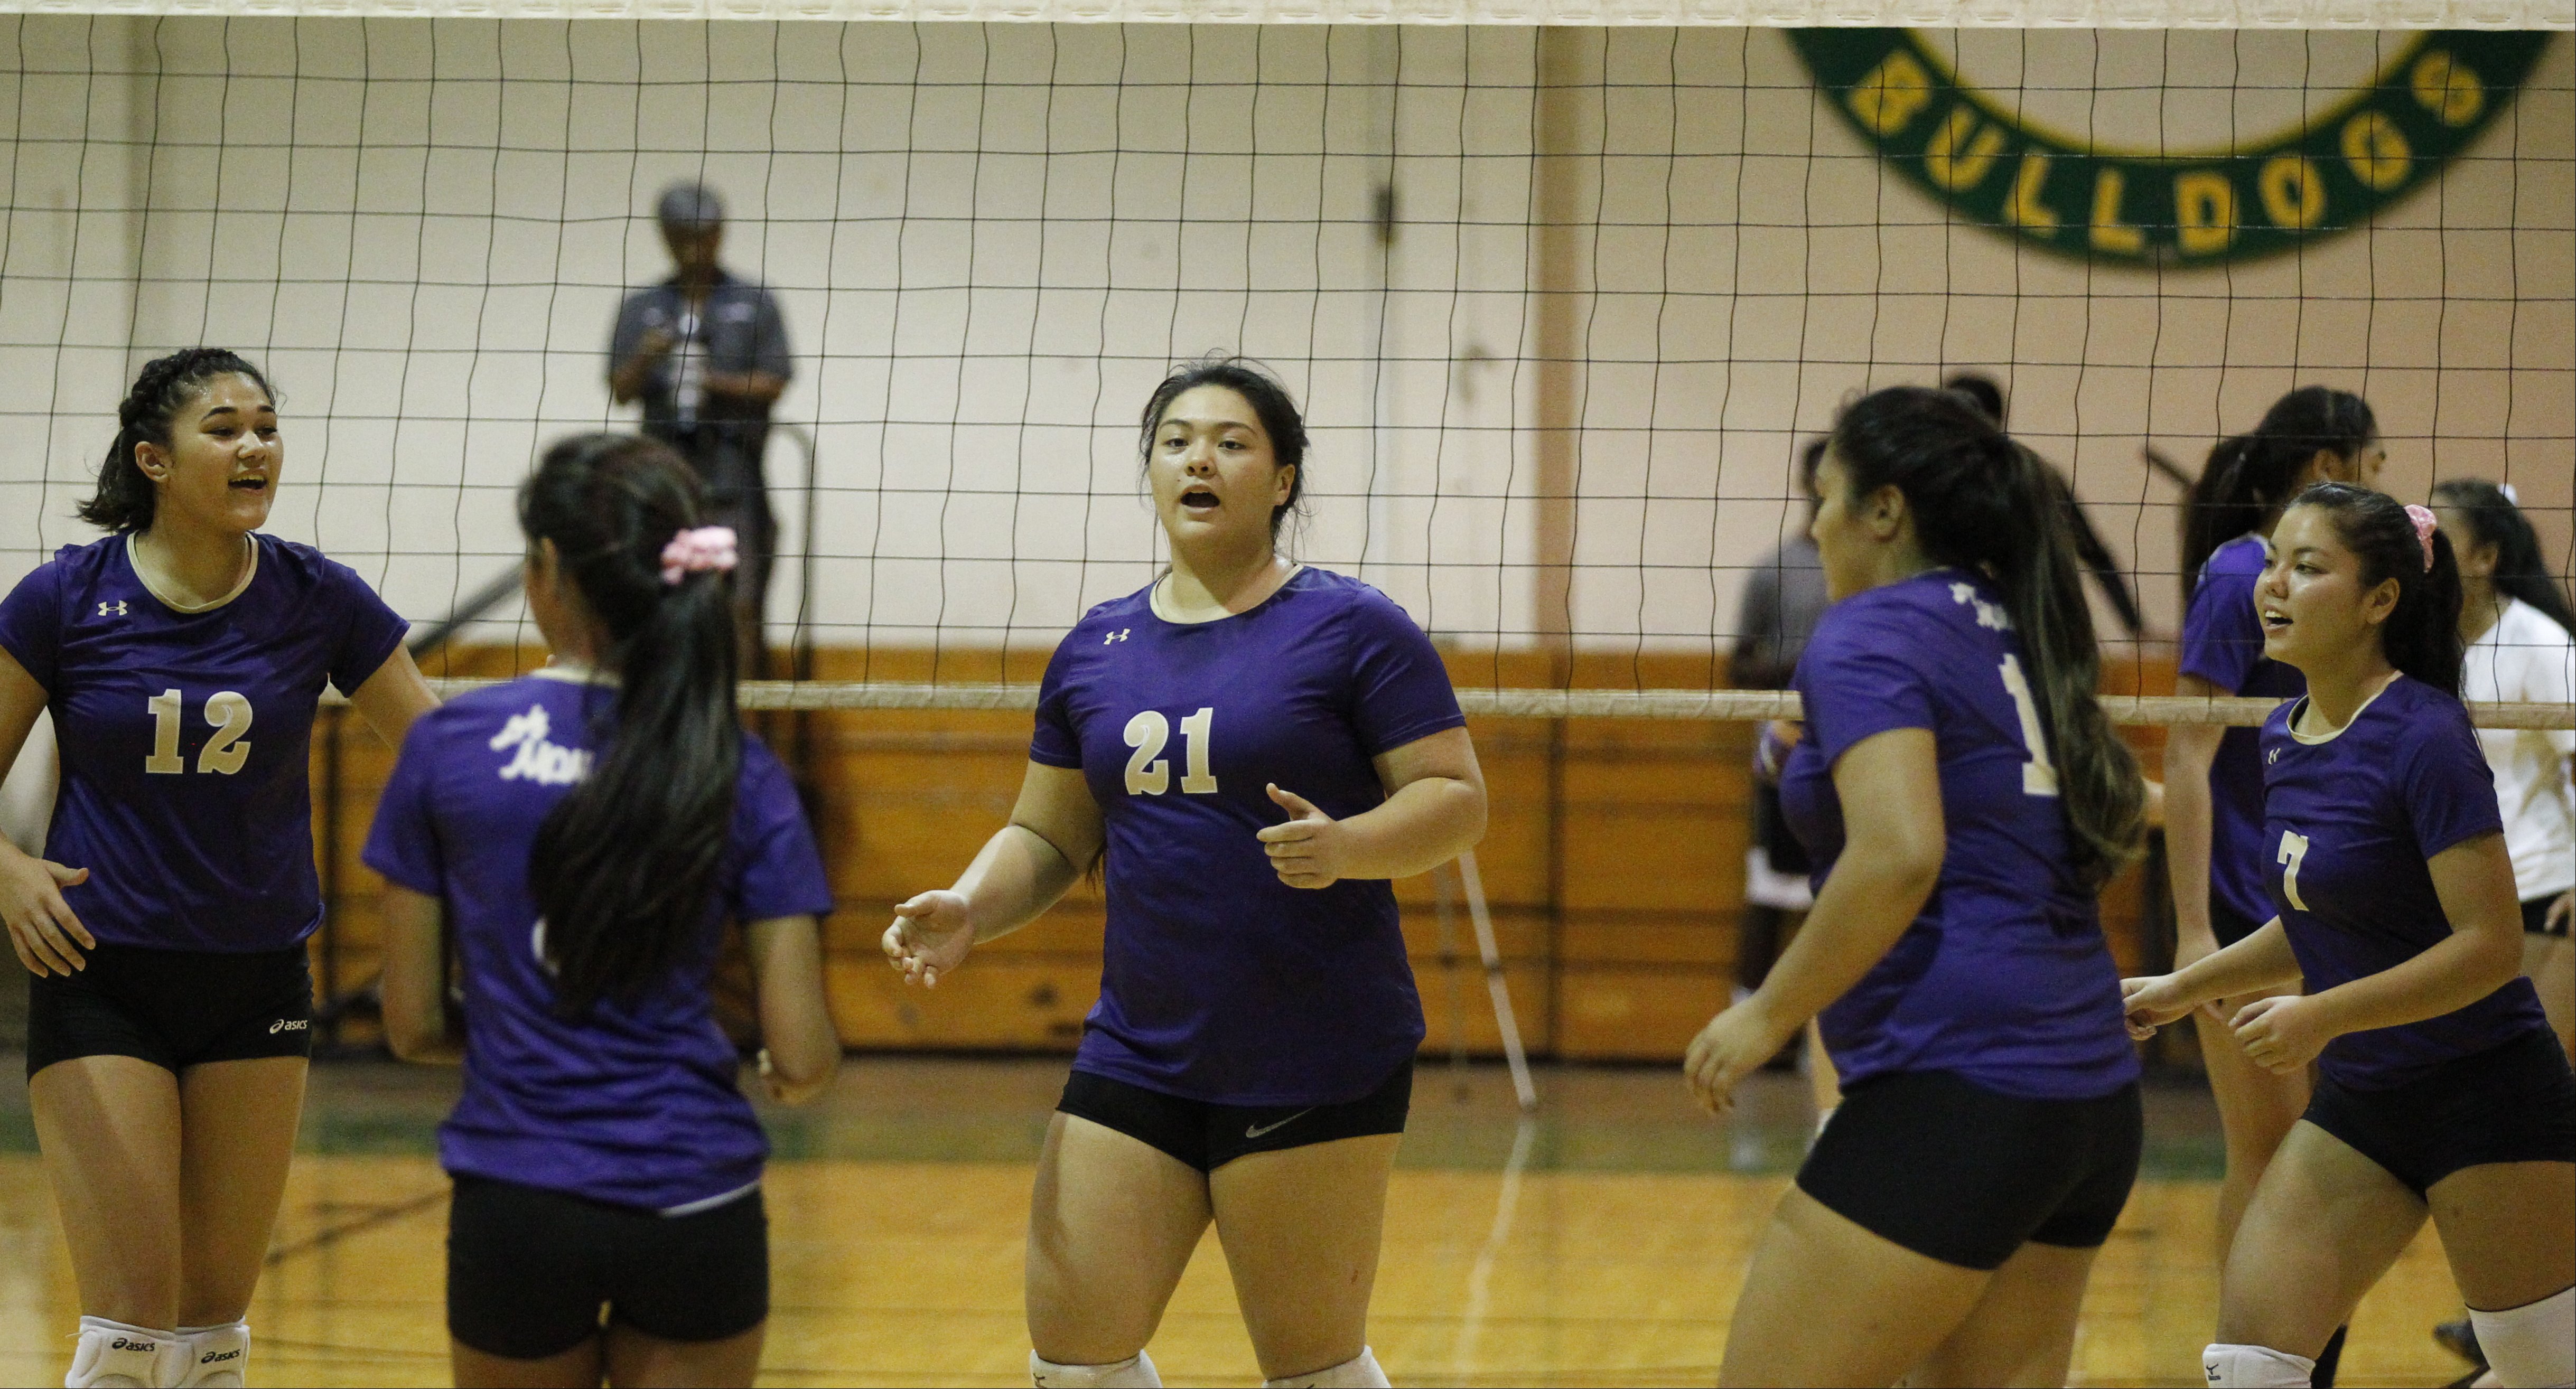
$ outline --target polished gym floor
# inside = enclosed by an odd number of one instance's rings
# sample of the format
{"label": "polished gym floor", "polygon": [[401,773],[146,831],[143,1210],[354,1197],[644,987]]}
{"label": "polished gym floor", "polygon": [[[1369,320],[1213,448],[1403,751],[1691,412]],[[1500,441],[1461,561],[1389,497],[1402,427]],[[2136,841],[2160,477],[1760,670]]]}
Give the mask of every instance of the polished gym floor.
{"label": "polished gym floor", "polygon": [[[1748,1249],[1795,1164],[1812,1120],[1800,1079],[1759,1076],[1731,1123],[1712,1122],[1690,1106],[1673,1069],[1541,1068],[1539,1113],[1524,1122],[1500,1069],[1425,1063],[1394,1188],[1370,1339],[1397,1384],[1663,1385],[1713,1383]],[[778,1153],[766,1179],[775,1274],[764,1384],[1025,1385],[1019,1263],[1032,1162],[1065,1062],[853,1057],[834,1092],[810,1108],[767,1112]],[[299,1157],[255,1307],[253,1384],[399,1385],[448,1383],[442,1308],[447,1184],[434,1163],[433,1127],[453,1095],[454,1074],[365,1060],[317,1064]],[[2076,1384],[2194,1385],[2217,1305],[2212,1230],[2218,1145],[2214,1113],[2197,1087],[2150,1089],[2148,1170],[2093,1277],[2073,1370]],[[60,1384],[78,1304],[26,1112],[21,1062],[0,1056],[0,1384]],[[2343,1377],[2347,1385],[2437,1385],[2463,1372],[2425,1333],[2458,1304],[2429,1229],[2356,1316]],[[1151,1349],[1170,1384],[1259,1383],[1213,1236],[1185,1280]]]}

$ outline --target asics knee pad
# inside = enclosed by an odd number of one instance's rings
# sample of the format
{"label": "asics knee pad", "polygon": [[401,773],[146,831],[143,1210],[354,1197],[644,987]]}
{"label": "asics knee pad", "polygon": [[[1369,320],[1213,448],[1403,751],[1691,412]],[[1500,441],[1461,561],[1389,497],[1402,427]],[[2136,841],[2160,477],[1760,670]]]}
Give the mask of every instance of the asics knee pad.
{"label": "asics knee pad", "polygon": [[66,1389],[157,1389],[178,1383],[184,1368],[184,1341],[172,1332],[139,1327],[86,1315],[80,1319],[79,1341],[65,1383]]}
{"label": "asics knee pad", "polygon": [[2314,1360],[2257,1345],[2211,1344],[2204,1348],[2203,1361],[2208,1389],[2309,1389],[2315,1365]]}
{"label": "asics knee pad", "polygon": [[1160,1389],[1161,1381],[1149,1356],[1141,1349],[1134,1357],[1108,1364],[1078,1365],[1060,1364],[1043,1359],[1033,1350],[1030,1356],[1030,1376],[1037,1389]]}
{"label": "asics knee pad", "polygon": [[2469,1309],[2478,1341],[2499,1381],[2510,1389],[2549,1389],[2576,1384],[2576,1286],[2517,1308],[2491,1312]]}
{"label": "asics knee pad", "polygon": [[1364,1346],[1359,1355],[1346,1362],[1302,1375],[1266,1380],[1264,1389],[1388,1389],[1389,1381],[1368,1347]]}
{"label": "asics knee pad", "polygon": [[244,1385],[250,1337],[246,1322],[238,1321],[223,1325],[179,1328],[188,1361],[178,1382],[178,1389],[240,1389]]}

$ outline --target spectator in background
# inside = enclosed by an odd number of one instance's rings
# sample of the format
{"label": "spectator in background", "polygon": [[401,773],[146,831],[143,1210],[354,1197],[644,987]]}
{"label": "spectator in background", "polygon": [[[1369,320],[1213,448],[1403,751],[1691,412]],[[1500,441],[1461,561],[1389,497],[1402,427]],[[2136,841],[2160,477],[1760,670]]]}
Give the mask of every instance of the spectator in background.
{"label": "spectator in background", "polygon": [[718,263],[724,228],[724,206],[712,188],[685,181],[665,190],[656,214],[676,271],[667,281],[631,293],[623,303],[611,340],[609,385],[618,405],[641,401],[643,433],[670,445],[691,465],[709,490],[709,523],[732,527],[740,538],[737,629],[751,674],[767,674],[762,619],[777,535],[762,468],[771,410],[793,373],[778,303],[764,286],[729,274]]}
{"label": "spectator in background", "polygon": [[[1740,601],[1730,668],[1731,684],[1744,689],[1786,689],[1806,642],[1828,601],[1817,547],[1803,524],[1754,566]],[[1757,989],[1812,901],[1809,859],[1781,816],[1776,768],[1764,764],[1758,754],[1750,811],[1751,831],[1746,860],[1746,883],[1735,963],[1735,997],[1739,1002]],[[1809,499],[1805,520],[1813,519],[1813,475],[1827,442],[1819,437],[1802,448],[1798,487]]]}

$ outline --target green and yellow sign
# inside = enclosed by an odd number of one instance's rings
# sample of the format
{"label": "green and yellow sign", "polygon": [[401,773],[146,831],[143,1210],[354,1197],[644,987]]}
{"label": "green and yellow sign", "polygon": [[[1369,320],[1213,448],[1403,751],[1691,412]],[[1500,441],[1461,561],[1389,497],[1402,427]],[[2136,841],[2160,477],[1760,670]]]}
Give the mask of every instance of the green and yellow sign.
{"label": "green and yellow sign", "polygon": [[2507,104],[2552,36],[2543,32],[2444,30],[2420,33],[2371,81],[2299,128],[2237,148],[2182,155],[2128,152],[2085,145],[2017,118],[1961,78],[1912,31],[1892,27],[1789,30],[1830,105],[1904,175],[1967,220],[2012,231],[2054,251],[2112,261],[2192,264],[2272,254],[2367,222],[2383,208],[2435,178],[2445,162],[2468,147]]}

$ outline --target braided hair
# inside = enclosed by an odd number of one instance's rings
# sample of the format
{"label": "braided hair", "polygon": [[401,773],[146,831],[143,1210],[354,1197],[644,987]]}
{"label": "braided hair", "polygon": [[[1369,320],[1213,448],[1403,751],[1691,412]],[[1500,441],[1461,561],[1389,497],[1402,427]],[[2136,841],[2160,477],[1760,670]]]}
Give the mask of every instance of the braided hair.
{"label": "braided hair", "polygon": [[245,358],[225,348],[194,346],[146,362],[118,409],[120,428],[105,457],[94,495],[75,509],[79,519],[117,534],[148,529],[155,515],[157,494],[153,483],[134,460],[136,444],[148,442],[168,449],[172,444],[172,425],[177,415],[215,378],[234,374],[248,378],[273,400],[275,393],[262,372]]}

